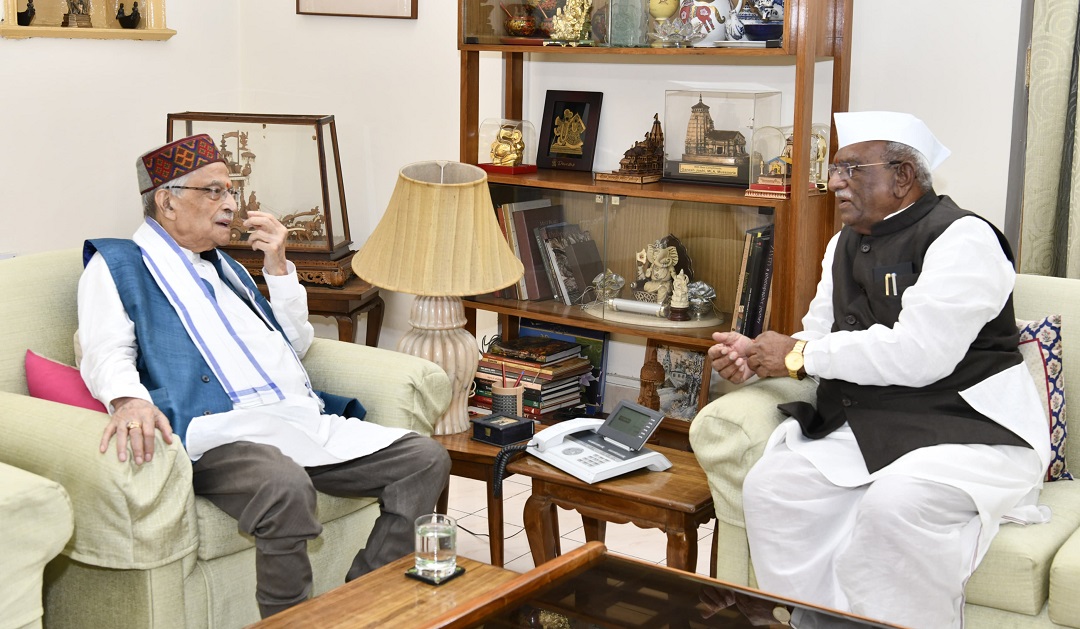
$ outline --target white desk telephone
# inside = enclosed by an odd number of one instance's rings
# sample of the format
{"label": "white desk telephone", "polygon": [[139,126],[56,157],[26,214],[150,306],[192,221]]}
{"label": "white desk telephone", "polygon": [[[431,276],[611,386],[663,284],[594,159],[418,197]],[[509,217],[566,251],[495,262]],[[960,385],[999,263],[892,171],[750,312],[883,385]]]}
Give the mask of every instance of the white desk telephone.
{"label": "white desk telephone", "polygon": [[536,434],[526,447],[527,452],[590,484],[643,468],[661,472],[671,467],[670,461],[662,454],[644,447],[644,443],[655,430],[663,418],[663,413],[623,400],[605,420],[582,418],[568,420],[545,429]]}

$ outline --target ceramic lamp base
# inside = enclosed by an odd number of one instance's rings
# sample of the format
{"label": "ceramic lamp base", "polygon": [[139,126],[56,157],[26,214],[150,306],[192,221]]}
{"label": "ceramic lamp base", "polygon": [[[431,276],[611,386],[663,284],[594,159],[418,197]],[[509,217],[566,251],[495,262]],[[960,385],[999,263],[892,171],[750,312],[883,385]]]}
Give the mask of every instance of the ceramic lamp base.
{"label": "ceramic lamp base", "polygon": [[416,296],[412,306],[408,322],[414,327],[402,337],[398,345],[397,351],[426,359],[437,364],[446,372],[451,381],[452,398],[448,409],[436,422],[434,432],[441,435],[465,432],[470,426],[467,405],[469,394],[478,364],[478,347],[474,336],[464,329],[466,319],[460,297],[442,297]]}

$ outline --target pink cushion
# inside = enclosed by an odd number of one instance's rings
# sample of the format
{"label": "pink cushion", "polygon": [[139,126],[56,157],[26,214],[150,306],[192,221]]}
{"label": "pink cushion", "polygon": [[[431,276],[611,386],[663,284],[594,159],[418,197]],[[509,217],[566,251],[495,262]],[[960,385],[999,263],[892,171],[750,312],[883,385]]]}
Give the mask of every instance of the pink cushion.
{"label": "pink cushion", "polygon": [[107,413],[105,406],[91,395],[82,379],[78,370],[73,367],[42,357],[27,349],[25,360],[25,369],[29,392],[32,397]]}

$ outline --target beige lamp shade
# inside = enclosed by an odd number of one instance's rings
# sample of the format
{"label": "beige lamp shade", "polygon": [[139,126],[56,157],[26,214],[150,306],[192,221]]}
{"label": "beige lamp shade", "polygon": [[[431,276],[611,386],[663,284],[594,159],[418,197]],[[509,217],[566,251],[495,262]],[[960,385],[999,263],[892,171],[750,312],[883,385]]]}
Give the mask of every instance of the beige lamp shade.
{"label": "beige lamp shade", "polygon": [[400,169],[396,186],[384,215],[373,233],[351,262],[358,276],[376,286],[395,291],[428,296],[464,296],[488,293],[513,284],[523,275],[523,265],[510,248],[496,220],[485,171],[473,165],[446,161],[430,161],[411,164]]}

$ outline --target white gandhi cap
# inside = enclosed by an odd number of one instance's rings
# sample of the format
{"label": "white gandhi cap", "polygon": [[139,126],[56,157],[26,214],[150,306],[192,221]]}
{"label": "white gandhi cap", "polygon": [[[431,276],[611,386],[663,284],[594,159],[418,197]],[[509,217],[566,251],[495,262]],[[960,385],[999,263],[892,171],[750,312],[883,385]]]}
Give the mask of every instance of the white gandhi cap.
{"label": "white gandhi cap", "polygon": [[937,168],[951,153],[932,133],[923,121],[910,114],[898,112],[876,111],[864,112],[838,112],[834,114],[838,141],[838,149],[860,142],[881,140],[898,142],[910,146],[918,151],[927,159],[931,171]]}

